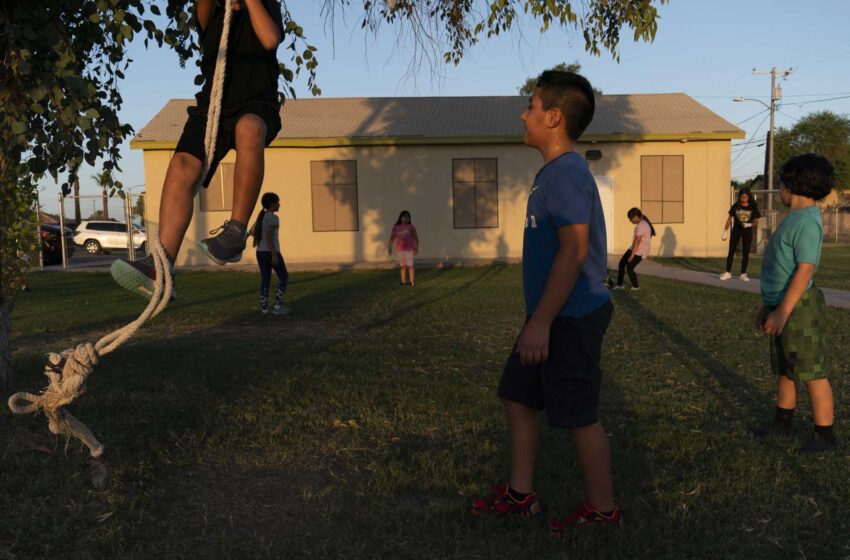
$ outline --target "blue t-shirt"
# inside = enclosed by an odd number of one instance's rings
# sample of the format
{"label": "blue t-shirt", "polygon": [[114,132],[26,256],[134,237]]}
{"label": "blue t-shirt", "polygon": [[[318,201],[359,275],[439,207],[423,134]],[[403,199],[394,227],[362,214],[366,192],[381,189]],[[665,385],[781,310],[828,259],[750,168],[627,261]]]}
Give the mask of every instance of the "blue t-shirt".
{"label": "blue t-shirt", "polygon": [[[772,236],[765,251],[760,278],[761,290],[764,305],[772,306],[779,305],[784,297],[798,264],[802,262],[813,264],[816,272],[819,264],[823,234],[822,218],[819,206],[815,205],[790,211]],[[811,281],[807,289],[811,287]]]}
{"label": "blue t-shirt", "polygon": [[567,152],[544,165],[536,176],[528,200],[523,245],[523,274],[526,311],[529,316],[533,313],[543,294],[555,256],[561,247],[557,228],[568,225],[589,224],[589,241],[588,254],[577,281],[558,316],[580,317],[591,313],[610,299],[609,291],[603,284],[607,276],[607,245],[605,219],[597,186],[585,160],[575,152]]}

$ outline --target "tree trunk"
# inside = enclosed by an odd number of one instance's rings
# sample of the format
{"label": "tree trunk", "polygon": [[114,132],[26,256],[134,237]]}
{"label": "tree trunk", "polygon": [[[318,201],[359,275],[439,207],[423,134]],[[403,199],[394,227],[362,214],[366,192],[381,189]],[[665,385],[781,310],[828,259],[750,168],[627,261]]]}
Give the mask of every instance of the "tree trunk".
{"label": "tree trunk", "polygon": [[81,210],[79,194],[79,179],[75,176],[73,186],[74,204],[75,220],[75,224],[79,224],[81,220]]}
{"label": "tree trunk", "polygon": [[106,187],[103,187],[103,220],[109,220],[108,197],[107,191]]}
{"label": "tree trunk", "polygon": [[[14,305],[11,290],[1,285],[0,286],[0,390],[5,394],[7,386],[7,382],[11,376],[11,316]],[[0,277],[0,284],[5,283]]]}

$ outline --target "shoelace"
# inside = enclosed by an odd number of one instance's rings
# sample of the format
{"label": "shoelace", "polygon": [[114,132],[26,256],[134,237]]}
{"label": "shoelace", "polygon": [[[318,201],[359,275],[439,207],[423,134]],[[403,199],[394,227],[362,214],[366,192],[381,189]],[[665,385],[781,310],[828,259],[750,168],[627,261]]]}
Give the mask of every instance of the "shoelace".
{"label": "shoelace", "polygon": [[220,226],[219,227],[209,231],[209,235],[214,235],[220,231],[224,231],[226,230],[229,223],[229,220],[225,220],[225,222]]}

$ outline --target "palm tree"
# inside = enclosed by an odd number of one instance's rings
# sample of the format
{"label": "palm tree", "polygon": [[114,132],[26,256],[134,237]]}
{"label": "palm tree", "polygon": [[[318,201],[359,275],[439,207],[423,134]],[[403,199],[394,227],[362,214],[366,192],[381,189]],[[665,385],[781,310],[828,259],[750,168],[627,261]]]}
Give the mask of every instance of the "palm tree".
{"label": "palm tree", "polygon": [[111,174],[109,170],[104,170],[103,172],[92,175],[92,179],[99,185],[102,187],[103,199],[103,206],[102,219],[109,220],[108,199],[108,190],[107,190],[111,183]]}

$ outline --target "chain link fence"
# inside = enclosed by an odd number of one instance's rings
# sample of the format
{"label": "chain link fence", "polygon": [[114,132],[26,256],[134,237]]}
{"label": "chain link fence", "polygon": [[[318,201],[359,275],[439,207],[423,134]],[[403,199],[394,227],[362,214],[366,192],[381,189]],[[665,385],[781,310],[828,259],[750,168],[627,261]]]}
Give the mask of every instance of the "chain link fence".
{"label": "chain link fence", "polygon": [[[762,215],[758,228],[755,250],[762,252],[765,247],[770,236],[789,213],[790,209],[785,207],[780,198],[778,190],[765,190],[753,190],[752,193]],[[843,206],[839,204],[820,207],[823,224],[823,235],[825,243],[850,243],[850,206]],[[733,201],[737,199],[737,191],[733,190]]]}

